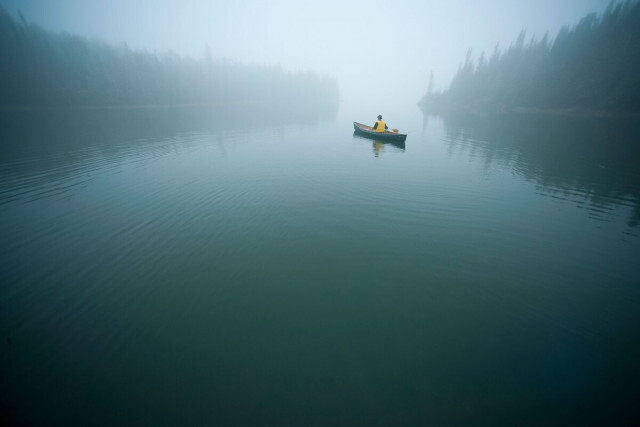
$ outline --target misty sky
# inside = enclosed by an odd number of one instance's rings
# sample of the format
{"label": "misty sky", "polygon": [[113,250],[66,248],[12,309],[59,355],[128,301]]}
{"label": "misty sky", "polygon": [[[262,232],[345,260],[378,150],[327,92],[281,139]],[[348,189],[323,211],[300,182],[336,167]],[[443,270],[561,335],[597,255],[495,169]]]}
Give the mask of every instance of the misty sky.
{"label": "misty sky", "polygon": [[479,54],[483,50],[490,54],[498,42],[505,47],[512,43],[523,28],[530,35],[543,36],[546,31],[553,37],[563,25],[573,24],[590,12],[603,12],[610,0],[502,0],[344,1],[327,0],[320,2],[284,0],[262,1],[257,0],[219,1],[192,0],[0,0],[1,4],[16,17],[16,10],[21,10],[26,20],[54,32],[64,31],[116,43],[126,42],[130,48],[173,52],[201,58],[208,44],[214,57],[268,65],[280,64],[286,70],[308,69],[338,77],[344,102],[354,97],[369,99],[382,107],[390,101],[417,102],[426,91],[430,72],[434,72],[436,87],[445,88],[470,48]]}

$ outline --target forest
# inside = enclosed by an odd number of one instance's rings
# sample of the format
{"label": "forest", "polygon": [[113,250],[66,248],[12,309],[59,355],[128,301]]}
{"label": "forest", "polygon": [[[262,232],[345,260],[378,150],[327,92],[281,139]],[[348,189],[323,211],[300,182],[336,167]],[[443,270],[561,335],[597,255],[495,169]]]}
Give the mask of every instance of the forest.
{"label": "forest", "polygon": [[602,15],[590,14],[581,19],[577,25],[563,27],[552,41],[547,34],[540,39],[532,38],[527,41],[526,31],[522,31],[516,41],[503,52],[498,45],[490,56],[482,52],[476,61],[471,50],[447,89],[435,92],[431,82],[427,93],[419,103],[423,110],[431,112],[458,111],[484,111],[551,110],[595,113],[599,112],[640,114],[640,3],[636,0],[610,4]]}
{"label": "forest", "polygon": [[202,58],[195,59],[174,54],[132,50],[125,44],[116,46],[66,33],[54,34],[26,21],[20,13],[16,20],[0,5],[0,55],[3,59],[0,68],[0,108],[83,107],[199,104],[217,105],[258,105],[298,111],[307,109],[337,111],[339,99],[338,81],[332,77],[320,76],[312,72],[287,72],[276,66],[268,67],[238,63],[213,58],[208,46]]}

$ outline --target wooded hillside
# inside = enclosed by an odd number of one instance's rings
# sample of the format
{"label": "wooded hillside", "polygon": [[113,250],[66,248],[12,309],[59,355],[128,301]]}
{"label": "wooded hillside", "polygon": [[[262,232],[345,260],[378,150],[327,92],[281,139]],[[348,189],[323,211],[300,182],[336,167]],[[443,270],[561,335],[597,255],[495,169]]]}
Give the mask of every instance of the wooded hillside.
{"label": "wooded hillside", "polygon": [[594,111],[640,112],[640,4],[636,0],[622,3],[611,3],[602,15],[591,14],[583,18],[577,25],[564,27],[552,41],[547,35],[539,39],[526,40],[526,32],[522,32],[514,44],[503,52],[498,46],[490,56],[483,52],[476,61],[470,51],[448,88],[441,92],[429,91],[419,103],[425,109],[434,111],[443,110],[473,110],[486,109],[495,110],[520,108],[543,109],[574,109]]}
{"label": "wooded hillside", "polygon": [[208,49],[200,60],[169,53],[159,54],[152,52],[130,50],[126,44],[115,46],[69,34],[54,34],[26,22],[21,16],[16,20],[0,5],[0,107],[149,105],[188,104],[200,103],[221,105],[228,104],[263,104],[273,107],[338,109],[338,84],[334,78],[320,76],[310,72],[286,72],[278,67],[265,67],[234,63],[229,61],[213,59]]}

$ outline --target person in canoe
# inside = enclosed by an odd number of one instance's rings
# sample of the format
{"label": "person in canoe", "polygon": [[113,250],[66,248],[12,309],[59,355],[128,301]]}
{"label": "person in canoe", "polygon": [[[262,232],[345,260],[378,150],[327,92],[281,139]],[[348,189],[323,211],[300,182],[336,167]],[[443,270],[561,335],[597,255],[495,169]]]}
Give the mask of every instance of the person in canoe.
{"label": "person in canoe", "polygon": [[378,119],[372,128],[378,132],[379,132],[383,133],[388,127],[384,121],[382,119],[382,115],[378,115],[377,117]]}

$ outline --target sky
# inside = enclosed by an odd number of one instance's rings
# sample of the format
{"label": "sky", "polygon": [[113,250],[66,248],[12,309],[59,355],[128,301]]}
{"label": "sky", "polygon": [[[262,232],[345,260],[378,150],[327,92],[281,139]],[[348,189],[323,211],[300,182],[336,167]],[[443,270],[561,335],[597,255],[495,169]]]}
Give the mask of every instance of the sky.
{"label": "sky", "polygon": [[547,31],[552,38],[565,25],[573,25],[590,12],[602,13],[611,0],[421,0],[366,1],[250,0],[0,0],[0,4],[14,15],[20,10],[26,21],[51,31],[77,34],[115,44],[127,43],[130,48],[162,52],[170,51],[200,59],[208,46],[213,57],[263,65],[278,65],[289,71],[308,70],[336,77],[340,84],[342,100],[365,99],[382,106],[393,101],[416,102],[425,94],[432,72],[436,89],[445,89],[470,48],[477,56],[481,51],[492,52],[497,44],[506,48],[516,39],[521,30],[526,30],[528,36],[542,37]]}

